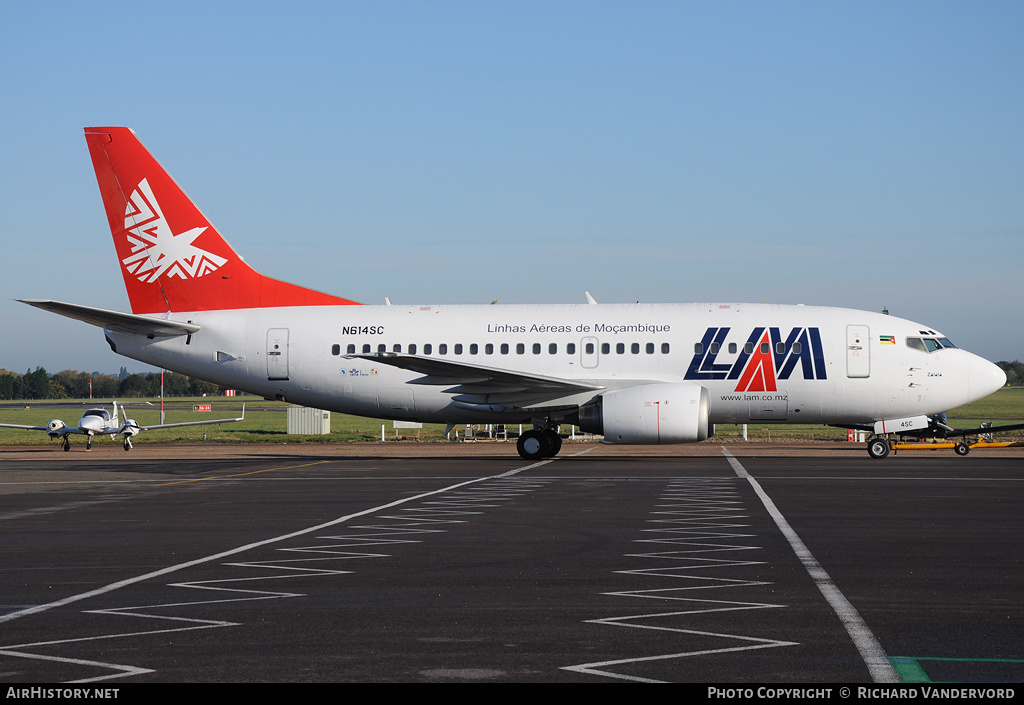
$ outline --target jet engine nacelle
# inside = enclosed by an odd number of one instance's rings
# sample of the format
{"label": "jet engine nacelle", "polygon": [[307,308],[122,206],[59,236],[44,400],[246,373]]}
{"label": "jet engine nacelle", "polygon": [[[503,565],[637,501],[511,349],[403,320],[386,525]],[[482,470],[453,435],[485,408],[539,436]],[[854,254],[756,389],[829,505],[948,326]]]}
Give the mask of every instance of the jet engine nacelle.
{"label": "jet engine nacelle", "polygon": [[51,438],[65,435],[65,429],[66,427],[63,421],[59,419],[53,419],[47,425],[47,433]]}
{"label": "jet engine nacelle", "polygon": [[606,443],[621,444],[669,444],[698,442],[714,434],[709,421],[709,395],[707,389],[694,382],[675,383],[655,383],[606,392],[580,408],[579,424],[582,431],[604,435]]}

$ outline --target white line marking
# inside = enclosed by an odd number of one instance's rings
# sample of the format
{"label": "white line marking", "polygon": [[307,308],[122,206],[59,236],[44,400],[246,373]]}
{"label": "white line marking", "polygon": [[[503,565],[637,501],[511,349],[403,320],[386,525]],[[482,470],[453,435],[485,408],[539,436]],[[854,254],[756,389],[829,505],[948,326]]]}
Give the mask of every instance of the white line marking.
{"label": "white line marking", "polygon": [[[482,477],[457,483],[446,487],[412,496],[340,517],[328,522],[279,536],[248,544],[215,554],[164,568],[141,575],[112,583],[96,589],[0,616],[0,624],[30,615],[39,613],[118,590],[124,587],[169,574],[191,567],[217,561],[250,550],[319,531],[365,516],[468,486],[500,478],[504,478],[554,462],[555,457],[492,476]],[[572,455],[578,455],[586,451],[582,451]]]}
{"label": "white line marking", "polygon": [[895,683],[901,682],[879,643],[856,609],[845,597],[786,520],[760,485],[745,469],[727,448],[723,447],[723,453],[738,476],[748,481],[827,601],[840,619],[866,664],[874,682]]}
{"label": "white line marking", "polygon": [[[743,507],[725,508],[722,504],[742,504],[733,480],[726,480],[728,488],[721,488],[722,480],[710,482],[688,481],[675,483],[661,495],[663,499],[675,498],[675,503],[654,506],[674,508],[674,512],[653,512],[658,515],[712,513],[704,518],[669,520],[661,519],[648,521],[693,523],[685,528],[641,529],[643,533],[673,533],[675,537],[635,540],[639,543],[672,544],[686,548],[664,552],[624,554],[628,557],[673,560],[677,565],[665,567],[622,570],[614,573],[649,577],[653,576],[691,581],[691,585],[663,588],[601,593],[606,595],[683,602],[688,603],[692,608],[678,611],[587,620],[588,623],[672,632],[699,637],[708,648],[669,654],[632,657],[566,667],[565,670],[639,682],[664,682],[609,670],[635,664],[704,656],[732,652],[798,645],[794,642],[673,627],[680,617],[730,611],[783,608],[778,604],[704,599],[689,597],[695,591],[764,586],[772,583],[693,574],[703,569],[764,564],[759,561],[744,561],[693,556],[684,554],[755,550],[763,550],[758,546],[698,542],[693,539],[750,539],[756,534],[709,531],[706,527],[749,528],[749,524],[720,524],[716,513],[722,511],[746,511]],[[715,639],[731,639],[748,643],[743,646],[712,648]],[[642,620],[658,620],[659,624],[643,624]],[[693,508],[697,503],[711,506]]]}
{"label": "white line marking", "polygon": [[[662,683],[663,681],[603,670],[607,667],[718,654],[777,647],[798,645],[798,643],[737,635],[642,624],[626,621],[650,618],[660,618],[691,614],[695,612],[671,612],[670,613],[639,615],[624,617],[588,620],[589,623],[673,632],[698,636],[753,642],[750,646],[728,647],[614,660],[564,667],[565,670],[631,681],[653,683]],[[766,607],[777,607],[777,605],[765,605],[754,609],[760,609]]]}
{"label": "white line marking", "polygon": [[112,669],[118,673],[103,677],[72,681],[68,683],[87,683],[133,675],[137,675],[155,672],[150,669],[140,668],[118,664],[76,659],[56,657],[8,650],[0,650],[0,655],[10,656],[44,661],[48,661]]}

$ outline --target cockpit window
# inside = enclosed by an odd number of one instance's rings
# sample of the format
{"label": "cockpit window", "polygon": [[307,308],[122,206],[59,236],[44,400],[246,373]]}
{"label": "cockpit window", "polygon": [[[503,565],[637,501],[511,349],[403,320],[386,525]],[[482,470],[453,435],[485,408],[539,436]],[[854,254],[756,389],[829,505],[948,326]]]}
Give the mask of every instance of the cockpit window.
{"label": "cockpit window", "polygon": [[956,346],[947,338],[926,338],[908,337],[906,340],[907,347],[924,352],[933,352],[945,348],[955,348]]}

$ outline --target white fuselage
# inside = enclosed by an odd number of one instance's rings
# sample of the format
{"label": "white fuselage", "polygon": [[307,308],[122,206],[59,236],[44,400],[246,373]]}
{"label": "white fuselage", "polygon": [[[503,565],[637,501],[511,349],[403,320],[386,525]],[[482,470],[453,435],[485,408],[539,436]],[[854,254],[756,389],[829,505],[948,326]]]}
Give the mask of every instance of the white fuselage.
{"label": "white fuselage", "polygon": [[479,422],[528,422],[538,416],[520,407],[454,401],[450,385],[415,383],[425,375],[345,355],[384,352],[397,352],[525,374],[580,381],[610,390],[651,382],[696,381],[709,390],[711,423],[855,423],[939,413],[994,392],[1005,379],[998,367],[969,352],[949,347],[928,351],[911,347],[907,339],[942,339],[941,334],[917,323],[891,316],[848,309],[788,305],[708,304],[338,306],[286,307],[171,314],[170,318],[202,326],[195,335],[152,339],[107,328],[106,333],[119,354],[269,398],[280,398],[301,405],[372,417],[446,423]]}

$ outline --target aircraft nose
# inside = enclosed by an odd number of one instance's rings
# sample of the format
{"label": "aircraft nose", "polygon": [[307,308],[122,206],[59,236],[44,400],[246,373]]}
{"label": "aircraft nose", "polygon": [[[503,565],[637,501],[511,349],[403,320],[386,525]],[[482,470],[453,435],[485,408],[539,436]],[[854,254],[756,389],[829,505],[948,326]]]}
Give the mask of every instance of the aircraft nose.
{"label": "aircraft nose", "polygon": [[79,421],[79,428],[84,431],[98,431],[102,430],[102,425],[100,421],[92,417],[85,417]]}
{"label": "aircraft nose", "polygon": [[972,395],[979,399],[995,392],[1006,384],[1006,374],[1000,367],[977,356],[970,370],[969,384]]}

